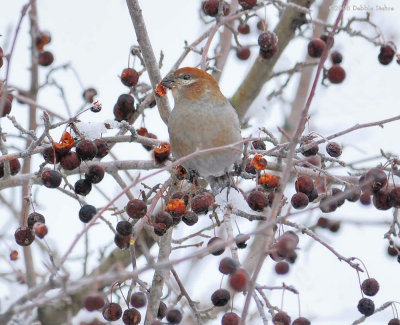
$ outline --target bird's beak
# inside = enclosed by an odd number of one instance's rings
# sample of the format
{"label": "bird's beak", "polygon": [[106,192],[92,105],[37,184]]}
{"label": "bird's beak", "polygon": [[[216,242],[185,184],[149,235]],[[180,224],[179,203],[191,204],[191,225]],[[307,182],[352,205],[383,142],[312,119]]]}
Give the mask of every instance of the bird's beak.
{"label": "bird's beak", "polygon": [[175,81],[175,79],[171,76],[166,76],[163,80],[162,78],[161,84],[167,88],[171,89],[175,87],[176,86]]}

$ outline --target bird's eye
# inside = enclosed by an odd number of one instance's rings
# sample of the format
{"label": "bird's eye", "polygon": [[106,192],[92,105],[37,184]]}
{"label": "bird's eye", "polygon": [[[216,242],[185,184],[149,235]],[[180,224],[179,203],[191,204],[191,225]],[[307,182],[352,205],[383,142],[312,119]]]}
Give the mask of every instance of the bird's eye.
{"label": "bird's eye", "polygon": [[189,74],[185,74],[185,76],[184,74],[182,78],[185,80],[187,80],[191,79],[191,76]]}

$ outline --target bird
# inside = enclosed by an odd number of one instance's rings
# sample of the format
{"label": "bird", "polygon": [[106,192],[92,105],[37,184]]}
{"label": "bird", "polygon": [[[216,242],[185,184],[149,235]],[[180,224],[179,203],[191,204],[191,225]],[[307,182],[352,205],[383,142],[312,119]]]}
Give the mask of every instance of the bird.
{"label": "bird", "polygon": [[193,172],[204,178],[225,176],[232,168],[234,164],[240,162],[241,154],[243,145],[239,120],[237,113],[227,98],[222,94],[218,84],[214,77],[205,71],[194,67],[183,67],[166,76],[161,82],[164,87],[171,89],[175,104],[168,120],[168,129],[172,154],[177,159],[184,157],[199,150],[234,144],[229,150],[220,150],[197,155],[183,162],[182,166],[189,172]]}

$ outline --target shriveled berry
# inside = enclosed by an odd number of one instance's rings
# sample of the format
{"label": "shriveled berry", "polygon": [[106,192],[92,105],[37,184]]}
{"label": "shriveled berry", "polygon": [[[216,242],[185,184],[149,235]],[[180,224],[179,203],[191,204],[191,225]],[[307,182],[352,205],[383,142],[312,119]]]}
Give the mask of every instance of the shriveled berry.
{"label": "shriveled berry", "polygon": [[380,47],[380,54],[378,55],[378,59],[381,64],[384,65],[388,65],[393,60],[394,56],[396,53],[397,49],[394,43],[392,42],[388,42],[388,43]]}
{"label": "shriveled berry", "polygon": [[320,210],[325,213],[329,213],[334,211],[336,210],[338,206],[337,202],[335,198],[331,196],[326,196],[320,200]]}
{"label": "shriveled berry", "polygon": [[250,48],[246,47],[239,47],[238,49],[237,47],[236,54],[237,58],[241,60],[246,60],[250,57],[251,53]]}
{"label": "shriveled berry", "polygon": [[332,157],[336,157],[335,158],[339,157],[342,153],[342,149],[339,143],[335,142],[328,142],[328,144],[326,146],[326,150],[328,154]]}
{"label": "shriveled berry", "polygon": [[[318,144],[312,141],[307,141],[301,144],[301,152],[303,155],[307,157],[316,155],[318,153],[319,149]],[[303,148],[306,146],[311,146],[307,149]]]}
{"label": "shriveled berry", "polygon": [[238,262],[233,259],[229,257],[226,257],[222,259],[219,264],[219,271],[224,274],[233,274],[237,269],[239,265]]}
{"label": "shriveled berry", "polygon": [[291,320],[290,316],[286,313],[282,311],[281,311],[277,313],[276,313],[272,320],[274,325],[290,325]]}
{"label": "shriveled berry", "polygon": [[365,191],[370,191],[377,192],[387,184],[387,177],[384,171],[379,168],[371,168],[365,175],[365,176],[360,178],[359,181],[362,190]]}
{"label": "shriveled berry", "polygon": [[35,235],[32,229],[28,227],[20,227],[15,231],[14,235],[16,243],[21,246],[28,246],[34,241],[35,237]]}
{"label": "shriveled berry", "polygon": [[[216,17],[218,13],[218,0],[207,0],[202,3],[202,8],[204,13],[209,16],[214,17]],[[224,1],[223,10],[223,15],[226,16],[228,15],[230,11],[230,7],[229,3],[225,2]]]}
{"label": "shriveled berry", "polygon": [[373,301],[371,299],[367,298],[362,298],[358,303],[357,307],[360,313],[366,316],[369,316],[373,314],[375,310],[375,306]]}
{"label": "shriveled berry", "polygon": [[92,205],[88,205],[88,204],[82,206],[79,211],[79,218],[82,222],[87,223],[95,216],[97,212],[96,208]]}
{"label": "shriveled berry", "polygon": [[48,66],[52,64],[54,60],[54,58],[53,54],[49,51],[42,51],[44,52],[39,52],[38,59],[38,64],[42,66]]}
{"label": "shriveled berry", "polygon": [[98,310],[104,307],[105,303],[104,297],[102,295],[98,294],[94,295],[89,295],[85,297],[84,302],[84,307],[89,311],[93,311]]}
{"label": "shriveled berry", "polygon": [[252,148],[253,146],[255,150],[266,150],[266,145],[264,141],[260,140],[257,140],[252,142]]}
{"label": "shriveled berry", "polygon": [[125,325],[136,325],[140,323],[141,319],[141,314],[137,309],[133,308],[129,308],[124,311],[122,316],[122,320]]}
{"label": "shriveled berry", "polygon": [[340,64],[342,62],[343,58],[342,54],[341,53],[337,51],[333,51],[330,56],[331,62],[334,64]]}
{"label": "shriveled berry", "polygon": [[85,179],[92,183],[96,184],[98,183],[104,178],[105,170],[102,166],[98,165],[92,165],[91,164],[85,173]]}
{"label": "shriveled berry", "polygon": [[191,203],[191,207],[192,211],[196,213],[196,214],[207,213],[210,205],[209,204],[209,200],[205,195],[201,194],[198,194],[192,198]]}
{"label": "shriveled berry", "polygon": [[168,213],[164,211],[159,211],[161,212],[157,213],[154,219],[154,222],[157,224],[164,224],[167,229],[171,227],[173,224],[173,220],[172,216]]}
{"label": "shriveled berry", "polygon": [[312,192],[314,188],[314,184],[313,180],[310,176],[304,175],[300,175],[302,176],[297,177],[295,184],[295,188],[297,192],[300,192],[305,194],[308,195]]}
{"label": "shriveled berry", "polygon": [[162,319],[166,316],[168,309],[165,303],[161,301],[160,302],[159,308],[158,310],[157,317],[158,319]]}
{"label": "shriveled berry", "polygon": [[66,170],[72,170],[80,166],[81,162],[81,160],[79,156],[76,152],[70,151],[66,154],[67,155],[62,156],[60,162],[61,167],[62,167]]}
{"label": "shriveled berry", "polygon": [[186,211],[182,218],[182,220],[186,225],[191,226],[197,223],[198,222],[198,218],[197,214],[191,211]]}
{"label": "shriveled berry", "polygon": [[109,146],[105,140],[100,138],[101,139],[95,139],[94,142],[97,148],[97,151],[96,158],[102,158],[106,156],[109,152],[110,150]]}
{"label": "shriveled berry", "polygon": [[332,188],[332,198],[335,199],[338,207],[344,204],[345,200],[345,194],[340,189],[336,188]]}
{"label": "shriveled berry", "polygon": [[81,195],[85,196],[91,192],[92,186],[91,182],[85,179],[81,179],[77,181],[76,182],[74,185],[74,189],[75,193]]}
{"label": "shriveled berry", "polygon": [[96,156],[97,152],[97,148],[96,144],[93,141],[85,139],[79,142],[76,147],[76,152],[82,160],[91,160]]}
{"label": "shriveled berry", "polygon": [[391,208],[392,206],[392,204],[390,198],[389,192],[385,190],[381,189],[373,194],[373,203],[375,207],[379,210],[387,210]]}
{"label": "shriveled berry", "polygon": [[255,211],[263,211],[264,208],[268,206],[268,199],[267,195],[264,192],[256,190],[251,192],[250,192],[249,196],[248,194],[247,202],[250,208]]}
{"label": "shriveled berry", "polygon": [[46,170],[42,172],[41,177],[41,178],[43,185],[49,188],[57,188],[61,183],[62,179],[61,175],[58,171],[52,170]]}
{"label": "shriveled berry", "polygon": [[247,247],[247,245],[246,241],[251,238],[250,237],[249,235],[238,234],[235,238],[235,242],[236,246],[240,249],[243,249]]}
{"label": "shriveled berry", "polygon": [[250,174],[256,175],[257,171],[251,162],[248,162],[245,167],[245,171]]}
{"label": "shriveled berry", "polygon": [[250,33],[250,26],[246,23],[242,23],[244,24],[239,24],[237,28],[238,32],[241,34],[245,35]]}
{"label": "shriveled berry", "polygon": [[114,242],[118,248],[122,249],[120,250],[125,250],[129,248],[130,246],[131,236],[123,236],[118,233],[116,233],[114,237]]}
{"label": "shriveled berry", "polygon": [[379,290],[379,284],[377,280],[373,278],[369,278],[365,280],[362,283],[361,287],[364,294],[368,296],[374,296]]}
{"label": "shriveled berry", "polygon": [[123,220],[121,221],[119,221],[116,226],[116,230],[120,235],[124,236],[128,236],[132,234],[133,227],[131,223],[127,221]]}
{"label": "shriveled berry", "polygon": [[94,97],[98,94],[96,89],[91,87],[86,89],[85,89],[82,94],[82,96],[86,103],[92,103],[94,101]]}
{"label": "shriveled berry", "polygon": [[47,235],[48,231],[48,230],[47,226],[43,223],[35,223],[34,227],[34,231],[36,236],[42,239]]}
{"label": "shriveled berry", "polygon": [[288,273],[289,271],[289,265],[288,263],[284,261],[281,261],[275,264],[275,272],[280,275],[283,275]]}
{"label": "shriveled berry", "polygon": [[303,317],[298,317],[300,318],[295,319],[292,324],[293,325],[311,325],[311,323],[307,318]]}
{"label": "shriveled berry", "polygon": [[260,47],[261,50],[266,51],[277,48],[278,40],[278,39],[275,33],[271,31],[265,31],[260,34],[258,38],[258,43]]}
{"label": "shriveled berry", "polygon": [[308,55],[314,58],[320,58],[326,46],[325,42],[319,38],[311,40],[308,44]]}
{"label": "shriveled berry", "polygon": [[240,317],[235,313],[233,312],[229,312],[224,314],[221,321],[221,325],[238,325],[240,321]]}
{"label": "shriveled berry", "polygon": [[[218,237],[213,237],[208,241],[207,246],[211,254],[215,256],[221,255],[225,251],[224,242],[222,238]],[[222,246],[220,247],[212,247],[214,246]]]}
{"label": "shriveled berry", "polygon": [[398,318],[395,318],[391,319],[388,323],[388,325],[400,325],[400,320]]}
{"label": "shriveled berry", "polygon": [[180,310],[176,309],[169,309],[166,315],[166,320],[171,324],[179,324],[182,320],[183,316]]}
{"label": "shriveled berry", "polygon": [[121,318],[122,314],[122,309],[120,305],[116,303],[108,303],[104,306],[102,314],[105,320],[110,321],[115,321]]}
{"label": "shriveled berry", "polygon": [[[21,167],[21,165],[18,159],[16,158],[9,161],[10,173],[11,175],[15,175],[20,171]],[[3,177],[4,175],[4,162],[1,162],[0,165],[0,177]]]}
{"label": "shriveled berry", "polygon": [[344,69],[339,65],[334,65],[328,70],[327,75],[327,76],[330,82],[336,84],[343,82],[346,76],[346,73]]}
{"label": "shriveled berry", "polygon": [[218,289],[212,294],[211,299],[213,305],[218,307],[225,306],[228,302],[230,299],[230,294],[228,290],[224,289]]}
{"label": "shriveled berry", "polygon": [[309,201],[308,196],[305,194],[301,192],[298,192],[293,195],[291,199],[291,203],[294,209],[303,209],[308,206]]}
{"label": "shriveled berry", "polygon": [[37,212],[33,212],[29,214],[27,220],[27,226],[32,229],[35,223],[40,223],[44,224],[45,222],[45,217],[41,214]]}
{"label": "shriveled berry", "polygon": [[134,69],[130,68],[126,68],[122,70],[121,75],[121,81],[125,86],[129,87],[136,86],[136,85],[138,82],[139,76],[138,72]]}
{"label": "shriveled berry", "polygon": [[[51,164],[58,163],[60,160],[60,155],[54,150],[52,146],[48,147],[46,147],[42,152],[43,157],[46,162]],[[54,155],[55,153],[55,157]]]}
{"label": "shriveled berry", "polygon": [[147,303],[147,298],[145,293],[141,292],[136,292],[131,295],[130,302],[133,307],[138,308],[144,307]]}
{"label": "shriveled berry", "polygon": [[257,3],[257,0],[239,0],[239,4],[241,5],[244,10],[252,9]]}
{"label": "shriveled berry", "polygon": [[125,208],[126,212],[128,216],[134,219],[139,219],[145,216],[147,212],[147,206],[145,202],[141,200],[137,199],[134,199],[129,201]]}
{"label": "shriveled berry", "polygon": [[239,292],[243,291],[246,289],[248,282],[248,275],[245,269],[238,269],[237,271],[230,275],[229,279],[229,283],[232,289]]}

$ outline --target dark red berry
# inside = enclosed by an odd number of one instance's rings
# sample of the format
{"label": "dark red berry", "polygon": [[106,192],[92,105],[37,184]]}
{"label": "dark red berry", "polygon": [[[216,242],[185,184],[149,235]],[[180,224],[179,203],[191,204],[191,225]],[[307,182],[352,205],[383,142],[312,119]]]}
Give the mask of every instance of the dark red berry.
{"label": "dark red berry", "polygon": [[136,325],[140,323],[141,319],[141,315],[139,311],[137,309],[133,308],[129,308],[124,311],[122,316],[122,320],[125,325]]}
{"label": "dark red berry", "polygon": [[[15,175],[20,171],[21,167],[21,165],[18,159],[16,158],[9,161],[10,173],[11,175]],[[0,162],[0,177],[3,177],[4,175],[4,161]]]}
{"label": "dark red berry", "polygon": [[241,60],[246,60],[250,57],[251,53],[250,48],[246,47],[239,47],[238,49],[237,47],[236,54],[237,58]]}
{"label": "dark red berry", "polygon": [[239,0],[239,4],[241,5],[244,10],[252,9],[257,3],[257,0]]}
{"label": "dark red berry", "polygon": [[[316,155],[318,153],[319,149],[318,144],[312,141],[307,141],[301,144],[301,153],[305,156],[307,157]],[[306,146],[310,148],[307,149],[303,148]]]}
{"label": "dark red berry", "polygon": [[256,175],[257,171],[254,166],[251,162],[248,162],[245,167],[245,172],[249,173],[250,174]]}
{"label": "dark red berry", "polygon": [[252,142],[252,147],[256,150],[266,150],[266,145],[264,141],[260,140],[257,140]]}
{"label": "dark red berry", "polygon": [[144,307],[147,303],[147,298],[145,293],[141,292],[136,292],[131,295],[131,297],[130,302],[133,307],[138,308]]}
{"label": "dark red berry", "polygon": [[398,318],[395,318],[391,319],[388,323],[388,325],[400,325],[400,320]]}
{"label": "dark red berry", "polygon": [[[225,250],[224,243],[223,239],[219,237],[213,237],[208,241],[207,246],[211,254],[215,256],[217,256],[223,254],[224,250]],[[219,246],[217,247],[212,247],[214,246]]]}
{"label": "dark red berry", "polygon": [[364,294],[368,296],[374,296],[379,290],[379,284],[377,280],[373,278],[369,278],[365,280],[362,283],[361,287]]}
{"label": "dark red berry", "polygon": [[196,214],[207,213],[210,205],[209,203],[209,199],[204,195],[202,194],[198,194],[192,198],[191,203],[191,207],[192,211],[196,213]]}
{"label": "dark red berry", "polygon": [[98,295],[90,295],[85,297],[84,301],[84,305],[87,311],[92,311],[98,310],[104,307],[105,303],[104,297],[102,295],[96,294]]}
{"label": "dark red berry", "polygon": [[392,204],[393,207],[398,208],[400,207],[400,187],[395,187],[397,188],[393,188],[389,193],[390,200]]}
{"label": "dark red berry", "polygon": [[392,246],[388,246],[387,251],[387,253],[391,256],[398,256],[398,251],[400,251],[400,247],[396,249],[396,248]]}
{"label": "dark red berry", "polygon": [[373,314],[375,310],[375,306],[373,301],[371,299],[367,298],[362,298],[358,303],[357,307],[360,313],[366,316],[369,316]]}
{"label": "dark red berry", "polygon": [[[207,0],[202,3],[202,8],[204,13],[209,16],[214,17],[216,17],[218,13],[218,0]],[[229,3],[225,2],[224,1],[223,10],[223,15],[227,16],[228,15],[230,11],[230,7]]]}
{"label": "dark red berry", "polygon": [[343,58],[343,57],[341,53],[337,51],[333,51],[330,56],[332,64],[340,64],[342,62]]}
{"label": "dark red berry", "polygon": [[35,223],[40,223],[45,224],[45,218],[42,214],[35,212],[33,212],[29,214],[27,220],[27,226],[32,229],[33,229]]}
{"label": "dark red berry", "polygon": [[170,156],[171,148],[170,144],[166,142],[164,142],[154,148],[153,153],[153,157],[155,161],[159,164],[163,164],[169,157]]}
{"label": "dark red berry", "polygon": [[138,72],[134,69],[130,68],[126,68],[122,70],[121,75],[121,81],[125,86],[130,87],[136,86],[136,85],[138,82],[139,76]]}
{"label": "dark red berry", "polygon": [[361,204],[366,205],[370,205],[371,203],[371,193],[367,192],[362,192],[360,196],[360,200]]}
{"label": "dark red berry", "polygon": [[132,234],[133,227],[131,223],[127,221],[123,220],[124,221],[120,221],[117,223],[116,230],[120,235],[124,236],[128,236]]}
{"label": "dark red berry", "polygon": [[306,208],[309,202],[308,196],[305,194],[301,192],[297,192],[299,193],[294,194],[291,199],[291,203],[294,209],[302,209]]}
{"label": "dark red berry", "polygon": [[329,213],[334,211],[336,210],[338,206],[337,201],[334,197],[330,196],[326,196],[322,198],[320,202],[320,210],[325,213]]}
{"label": "dark red berry", "polygon": [[283,275],[288,273],[289,271],[289,265],[288,263],[284,261],[281,261],[275,264],[275,272],[280,275]]}
{"label": "dark red berry", "polygon": [[274,325],[290,325],[291,318],[290,317],[288,314],[282,311],[281,311],[277,313],[276,313],[272,320]]}
{"label": "dark red berry", "polygon": [[86,89],[85,89],[83,93],[82,92],[82,96],[86,103],[92,103],[94,101],[94,97],[97,96],[97,90],[91,87]]}
{"label": "dark red berry", "polygon": [[394,56],[396,53],[397,49],[394,43],[392,42],[388,42],[388,43],[380,47],[380,54],[378,55],[378,59],[381,64],[384,65],[388,65],[393,60]]}
{"label": "dark red berry", "polygon": [[94,142],[97,148],[97,152],[96,157],[98,158],[102,158],[106,156],[109,152],[110,150],[109,146],[105,140],[103,139],[95,139]]}
{"label": "dark red berry", "polygon": [[259,52],[259,56],[264,59],[269,59],[273,57],[277,52],[278,50],[278,45],[267,50],[260,49]]}
{"label": "dark red berry", "polygon": [[[43,157],[46,162],[51,164],[58,163],[60,160],[60,156],[57,151],[54,150],[52,146],[48,147],[46,147],[42,152]],[[55,158],[54,156],[55,153]]]}
{"label": "dark red berry", "polygon": [[16,243],[21,246],[28,246],[34,241],[35,237],[35,235],[32,229],[28,227],[19,227],[15,232],[14,236],[15,238]]}
{"label": "dark red berry", "polygon": [[321,228],[328,228],[330,223],[330,220],[324,217],[320,217],[317,222],[317,226]]}
{"label": "dark red berry", "polygon": [[225,306],[228,302],[230,299],[230,294],[228,290],[224,289],[218,289],[212,294],[211,299],[213,305],[218,307]]}
{"label": "dark red berry", "polygon": [[277,49],[278,41],[278,39],[275,33],[270,31],[265,31],[260,34],[258,38],[258,43],[260,47],[261,50],[266,51],[270,51],[276,49]]}
{"label": "dark red berry", "polygon": [[357,186],[348,186],[347,184],[344,193],[345,191],[345,196],[347,200],[351,202],[355,202],[359,200],[361,195],[361,191],[359,187]]}
{"label": "dark red berry", "polygon": [[330,82],[336,84],[343,82],[346,76],[346,73],[344,69],[339,65],[334,65],[328,70],[327,75],[327,76]]}
{"label": "dark red berry", "polygon": [[166,316],[168,309],[165,303],[161,301],[160,302],[159,308],[158,310],[157,317],[158,319],[162,319]]}
{"label": "dark red berry", "polygon": [[105,170],[102,166],[98,165],[92,165],[91,164],[85,173],[85,179],[92,183],[96,184],[98,183],[104,178]]}
{"label": "dark red berry", "polygon": [[292,324],[293,325],[311,325],[311,323],[308,319],[303,317],[298,317],[300,318],[295,319]]}
{"label": "dark red berry", "polygon": [[54,60],[54,57],[52,53],[48,51],[42,51],[44,52],[39,52],[38,60],[38,64],[42,66],[48,66],[52,64]]}
{"label": "dark red berry", "polygon": [[268,206],[268,197],[265,193],[261,191],[256,190],[251,192],[250,192],[249,196],[248,194],[247,202],[250,208],[255,211],[263,211],[264,208]]}
{"label": "dark red berry", "polygon": [[96,208],[92,205],[84,205],[80,208],[79,213],[79,218],[82,222],[87,223],[95,216],[97,212]]}
{"label": "dark red berry", "polygon": [[243,291],[246,289],[248,282],[248,275],[245,269],[238,269],[237,271],[230,275],[229,279],[229,283],[232,289],[239,292]]}
{"label": "dark red berry", "polygon": [[229,312],[224,314],[221,321],[221,325],[238,325],[240,321],[240,317],[235,313],[233,312]]}
{"label": "dark red berry", "polygon": [[130,246],[131,236],[123,236],[118,233],[116,233],[114,237],[114,242],[118,248],[122,249],[120,250],[125,250],[129,248]]}
{"label": "dark red berry", "polygon": [[373,203],[375,207],[379,210],[387,210],[391,208],[392,206],[392,204],[390,198],[389,192],[385,190],[381,189],[373,194]]}
{"label": "dark red berry", "polygon": [[105,320],[110,321],[115,321],[121,318],[122,314],[122,309],[120,305],[116,303],[108,303],[104,306],[102,314]]}
{"label": "dark red berry", "polygon": [[157,213],[154,219],[154,222],[157,224],[164,224],[167,229],[171,227],[173,224],[173,220],[172,216],[168,213],[164,211],[159,211],[161,212]]}
{"label": "dark red berry", "polygon": [[226,257],[222,259],[219,264],[219,271],[224,274],[233,274],[237,269],[239,265],[239,263],[233,259],[228,257]]}
{"label": "dark red berry", "polygon": [[326,146],[326,150],[328,154],[332,157],[339,157],[342,153],[342,149],[340,145],[336,142],[328,142],[328,144]]}
{"label": "dark red berry", "polygon": [[[1,117],[3,117],[10,113],[12,108],[12,100],[8,98],[6,98],[4,102],[3,110],[2,113]],[[0,64],[2,60],[0,58]]]}
{"label": "dark red berry", "polygon": [[97,148],[96,144],[93,141],[85,139],[79,142],[76,147],[76,152],[82,160],[91,160],[96,156],[97,152]]}
{"label": "dark red berry", "polygon": [[56,188],[61,184],[62,178],[61,174],[57,171],[53,170],[47,170],[42,172],[41,178],[43,185],[49,188]]}
{"label": "dark red berry", "polygon": [[134,219],[138,219],[143,217],[146,215],[147,211],[147,206],[144,201],[138,199],[134,199],[129,201],[125,208],[126,212],[127,212],[128,216]]}
{"label": "dark red berry", "polygon": [[384,171],[379,168],[371,168],[365,175],[365,176],[360,178],[359,181],[360,186],[363,191],[371,191],[376,192],[383,188],[387,183],[387,177]]}
{"label": "dark red berry", "polygon": [[75,193],[81,195],[85,196],[91,192],[92,186],[91,182],[85,179],[81,179],[77,181],[76,182],[74,185],[74,189]]}
{"label": "dark red berry", "polygon": [[300,175],[296,180],[295,184],[295,188],[297,192],[301,192],[307,195],[309,195],[314,189],[314,184],[313,180],[310,176],[304,175]]}
{"label": "dark red berry", "polygon": [[186,211],[182,218],[182,220],[186,225],[191,226],[197,223],[198,222],[198,218],[197,214],[191,211]]}
{"label": "dark red berry", "polygon": [[244,23],[243,24],[239,24],[237,28],[238,32],[241,34],[245,35],[250,33],[250,26],[248,24]]}
{"label": "dark red berry", "polygon": [[324,41],[318,38],[311,40],[308,44],[308,52],[309,56],[314,57],[312,58],[317,58],[321,57],[326,45]]}
{"label": "dark red berry", "polygon": [[334,38],[329,36],[330,35],[325,34],[322,34],[320,37],[320,39],[324,41],[327,45],[328,43],[328,39],[330,43],[330,49],[334,44]]}
{"label": "dark red berry", "polygon": [[69,151],[66,155],[62,156],[60,162],[61,167],[62,167],[66,170],[72,170],[79,167],[81,163],[81,160],[77,153],[72,151]]}

